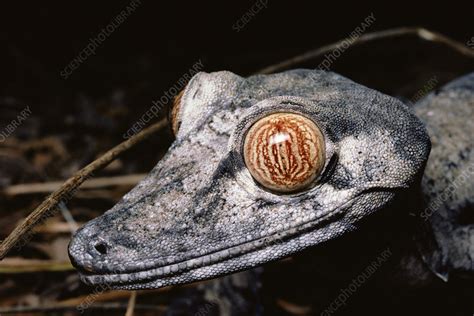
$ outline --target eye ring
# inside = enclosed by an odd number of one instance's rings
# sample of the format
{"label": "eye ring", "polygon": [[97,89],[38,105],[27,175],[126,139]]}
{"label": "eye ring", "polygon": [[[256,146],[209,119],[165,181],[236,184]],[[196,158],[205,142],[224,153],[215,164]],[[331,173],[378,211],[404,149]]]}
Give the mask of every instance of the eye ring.
{"label": "eye ring", "polygon": [[318,125],[312,120],[301,114],[290,112],[276,112],[261,118],[249,128],[244,138],[243,151],[244,163],[255,181],[265,188],[280,193],[293,193],[308,188],[321,173],[324,168],[326,157],[325,138]]}

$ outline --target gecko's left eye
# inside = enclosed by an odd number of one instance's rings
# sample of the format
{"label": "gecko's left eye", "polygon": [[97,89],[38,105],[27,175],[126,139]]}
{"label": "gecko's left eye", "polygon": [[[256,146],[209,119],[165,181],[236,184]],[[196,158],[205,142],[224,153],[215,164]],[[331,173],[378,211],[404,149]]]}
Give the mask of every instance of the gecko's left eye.
{"label": "gecko's left eye", "polygon": [[317,125],[311,120],[303,115],[292,113],[274,113],[260,119],[251,126],[245,137],[243,153],[245,163],[253,178],[265,188],[278,192],[288,193],[302,190],[310,185],[321,173],[325,163],[325,146],[324,137]]}

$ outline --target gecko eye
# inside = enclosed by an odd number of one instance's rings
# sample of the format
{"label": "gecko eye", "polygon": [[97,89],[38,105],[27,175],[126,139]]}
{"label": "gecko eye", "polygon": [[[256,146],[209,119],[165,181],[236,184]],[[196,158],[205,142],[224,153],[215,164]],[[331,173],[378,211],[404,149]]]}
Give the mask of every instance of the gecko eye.
{"label": "gecko eye", "polygon": [[301,190],[309,186],[322,171],[325,161],[325,144],[323,134],[314,122],[302,115],[291,113],[275,113],[262,118],[252,125],[245,136],[244,147],[244,161],[253,178],[264,187],[274,191],[287,193]]}
{"label": "gecko eye", "polygon": [[179,128],[179,118],[178,116],[181,105],[181,99],[183,94],[185,90],[185,88],[179,92],[175,97],[168,113],[168,120],[170,123],[173,134],[176,136],[178,132]]}

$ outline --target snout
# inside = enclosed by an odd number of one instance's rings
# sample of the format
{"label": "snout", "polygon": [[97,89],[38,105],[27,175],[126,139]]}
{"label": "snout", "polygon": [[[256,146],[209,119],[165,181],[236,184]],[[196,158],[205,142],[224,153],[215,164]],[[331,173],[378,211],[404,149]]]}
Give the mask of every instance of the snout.
{"label": "snout", "polygon": [[88,224],[76,232],[69,245],[69,256],[72,263],[78,269],[87,273],[97,273],[104,272],[106,268],[105,263],[113,260],[110,254],[112,253],[116,253],[117,251],[109,239],[103,236],[99,232],[94,229],[95,225]]}
{"label": "snout", "polygon": [[[69,245],[69,256],[72,263],[77,269],[84,273],[117,273],[131,272],[151,267],[158,262],[150,257],[153,252],[142,242],[138,242],[137,238],[131,236],[127,230],[121,231],[109,223],[103,222],[104,216],[90,222],[76,232]],[[137,251],[139,249],[144,249],[139,255]],[[136,259],[140,256],[140,260]]]}

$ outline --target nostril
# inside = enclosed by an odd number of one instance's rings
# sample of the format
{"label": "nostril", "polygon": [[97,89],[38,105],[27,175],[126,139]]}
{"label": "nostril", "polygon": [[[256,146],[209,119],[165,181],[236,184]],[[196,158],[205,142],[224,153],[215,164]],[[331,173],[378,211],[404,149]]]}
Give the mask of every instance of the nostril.
{"label": "nostril", "polygon": [[103,255],[107,254],[107,245],[103,242],[100,242],[96,243],[94,247],[99,253]]}

